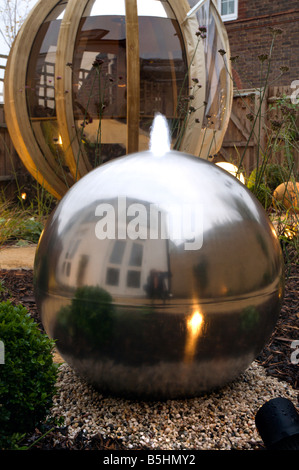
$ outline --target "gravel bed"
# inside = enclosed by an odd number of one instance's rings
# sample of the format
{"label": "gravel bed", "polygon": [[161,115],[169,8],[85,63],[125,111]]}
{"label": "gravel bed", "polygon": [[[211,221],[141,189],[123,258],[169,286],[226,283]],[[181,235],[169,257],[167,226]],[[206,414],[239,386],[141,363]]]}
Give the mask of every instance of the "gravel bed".
{"label": "gravel bed", "polygon": [[[202,450],[264,450],[265,448],[255,426],[255,416],[259,408],[271,398],[282,397],[289,398],[298,410],[299,390],[298,376],[299,364],[292,364],[290,358],[292,341],[298,340],[299,322],[298,304],[299,268],[297,254],[288,269],[284,304],[275,331],[260,355],[238,379],[221,389],[197,398],[154,402],[133,401],[105,396],[95,390],[81,378],[65,363],[60,365],[57,386],[51,417],[57,418],[64,417],[64,423],[52,429],[46,423],[25,438],[24,445],[31,445],[33,450]],[[32,270],[0,270],[5,289],[0,295],[0,300],[8,300],[25,305],[35,320],[40,324],[32,288]]]}
{"label": "gravel bed", "polygon": [[118,440],[121,449],[178,450],[257,450],[264,447],[255,425],[255,415],[259,408],[268,400],[279,396],[287,398],[297,405],[297,392],[286,383],[271,377],[267,377],[263,368],[254,362],[238,379],[221,389],[197,398],[161,401],[134,401],[104,396],[86,383],[65,363],[60,366],[57,394],[54,398],[52,417],[64,416],[64,423],[67,428],[67,438],[75,444],[78,437],[85,442],[90,442],[100,437],[105,441]]}

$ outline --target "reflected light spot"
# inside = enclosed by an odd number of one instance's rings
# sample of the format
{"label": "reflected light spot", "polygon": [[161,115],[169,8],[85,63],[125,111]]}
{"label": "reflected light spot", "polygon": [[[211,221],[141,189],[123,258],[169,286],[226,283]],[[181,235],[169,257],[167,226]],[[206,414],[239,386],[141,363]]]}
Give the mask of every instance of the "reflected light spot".
{"label": "reflected light spot", "polygon": [[62,139],[60,134],[58,137],[59,138],[54,138],[53,140],[56,144],[61,145],[62,145]]}
{"label": "reflected light spot", "polygon": [[189,331],[192,335],[198,335],[201,328],[201,326],[203,322],[203,316],[197,311],[196,311],[187,322],[187,326]]}
{"label": "reflected light spot", "polygon": [[298,231],[294,225],[294,227],[288,226],[286,226],[284,230],[283,234],[287,239],[291,240],[297,236],[298,235]]}
{"label": "reflected light spot", "polygon": [[202,329],[203,321],[203,316],[197,309],[187,320],[186,327],[187,325],[187,334],[185,350],[185,362],[189,363],[192,362],[195,352],[196,348],[197,340]]}
{"label": "reflected light spot", "polygon": [[274,236],[275,235],[276,237],[277,233],[275,229],[274,226],[271,226],[271,230]]}
{"label": "reflected light spot", "polygon": [[27,195],[24,191],[21,195],[21,197],[24,201],[25,199],[26,201]]}

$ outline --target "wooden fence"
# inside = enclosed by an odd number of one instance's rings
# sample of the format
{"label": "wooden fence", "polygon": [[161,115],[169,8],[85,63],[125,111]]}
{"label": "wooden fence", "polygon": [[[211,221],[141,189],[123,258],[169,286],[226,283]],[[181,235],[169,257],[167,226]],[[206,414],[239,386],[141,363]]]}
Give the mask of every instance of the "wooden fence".
{"label": "wooden fence", "polygon": [[[281,87],[277,86],[265,89],[265,95],[261,105],[260,92],[253,90],[236,90],[234,94],[232,110],[229,123],[220,152],[216,159],[217,161],[222,159],[239,165],[240,161],[247,176],[265,157],[268,162],[281,164],[286,161],[287,156],[286,152],[290,151],[294,160],[294,169],[296,173],[299,168],[299,136],[297,133],[295,144],[290,149],[286,149],[285,142],[281,138],[277,140],[278,128],[286,117],[286,112],[284,108],[278,110],[277,107],[278,100],[285,96],[289,98],[288,103],[292,103],[290,98],[293,91],[290,87]],[[295,117],[297,128],[299,128],[299,115],[297,106],[297,113]],[[261,116],[255,122],[255,115]],[[282,130],[280,134],[284,134]]]}
{"label": "wooden fence", "polygon": [[3,105],[4,104],[0,104],[0,195],[4,192],[6,197],[11,197],[15,194],[17,187],[17,179],[20,183],[23,179],[27,179],[27,172],[14,148],[5,123]]}
{"label": "wooden fence", "polygon": [[8,56],[6,55],[0,54],[0,80],[2,87],[1,85],[0,94],[0,103],[4,102],[3,101],[3,90],[4,76],[6,65],[7,60]]}
{"label": "wooden fence", "polygon": [[7,198],[13,196],[16,190],[16,178],[20,172],[25,175],[26,171],[21,162],[15,150],[9,135],[5,121],[4,113],[3,96],[4,73],[7,56],[0,53],[1,64],[0,65],[0,80],[1,84],[0,95],[0,196],[4,191]]}

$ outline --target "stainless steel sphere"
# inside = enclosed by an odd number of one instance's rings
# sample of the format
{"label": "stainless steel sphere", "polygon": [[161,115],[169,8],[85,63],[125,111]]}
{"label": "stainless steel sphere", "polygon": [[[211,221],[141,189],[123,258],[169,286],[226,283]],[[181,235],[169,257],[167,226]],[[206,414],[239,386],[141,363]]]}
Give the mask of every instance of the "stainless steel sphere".
{"label": "stainless steel sphere", "polygon": [[161,155],[145,151],[120,158],[95,169],[80,180],[68,191],[51,216],[39,242],[35,260],[35,288],[37,303],[44,326],[49,336],[55,339],[59,353],[82,377],[105,393],[143,399],[166,399],[195,396],[221,386],[234,379],[248,367],[265,345],[275,326],[283,297],[283,265],[280,245],[273,228],[263,208],[246,187],[233,176],[210,162],[171,150]]}

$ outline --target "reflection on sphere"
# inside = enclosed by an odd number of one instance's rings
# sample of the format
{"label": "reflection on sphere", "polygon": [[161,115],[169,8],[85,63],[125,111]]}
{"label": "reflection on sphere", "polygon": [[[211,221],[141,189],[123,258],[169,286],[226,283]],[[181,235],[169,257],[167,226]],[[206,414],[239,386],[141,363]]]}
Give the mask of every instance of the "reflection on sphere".
{"label": "reflection on sphere", "polygon": [[274,230],[263,208],[247,188],[232,175],[213,164],[186,154],[170,151],[160,158],[147,151],[119,158],[92,171],[73,186],[60,202],[42,234],[35,258],[35,289],[38,306],[44,326],[49,335],[57,340],[57,348],[64,359],[81,375],[103,392],[122,396],[159,399],[195,396],[231,381],[246,369],[264,347],[275,326],[283,297],[283,266],[280,246]]}

